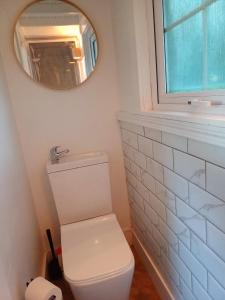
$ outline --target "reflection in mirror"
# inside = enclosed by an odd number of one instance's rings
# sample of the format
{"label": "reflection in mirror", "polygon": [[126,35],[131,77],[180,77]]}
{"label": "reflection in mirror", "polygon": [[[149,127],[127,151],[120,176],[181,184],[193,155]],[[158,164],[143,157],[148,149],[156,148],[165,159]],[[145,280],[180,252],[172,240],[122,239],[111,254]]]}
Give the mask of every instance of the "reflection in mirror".
{"label": "reflection in mirror", "polygon": [[26,73],[36,81],[41,83],[53,89],[69,89],[79,85],[87,79],[94,70],[98,54],[98,48],[96,35],[92,25],[85,15],[75,6],[70,3],[58,0],[42,0],[29,5],[22,13],[18,19],[15,27],[14,36],[14,46],[17,58]]}

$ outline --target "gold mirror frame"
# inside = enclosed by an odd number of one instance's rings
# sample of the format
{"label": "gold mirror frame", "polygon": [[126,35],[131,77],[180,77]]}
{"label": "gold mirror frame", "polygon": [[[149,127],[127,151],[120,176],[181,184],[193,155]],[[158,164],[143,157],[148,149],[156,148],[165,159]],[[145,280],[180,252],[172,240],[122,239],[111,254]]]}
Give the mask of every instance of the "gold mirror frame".
{"label": "gold mirror frame", "polygon": [[[80,7],[67,0],[37,0],[30,3],[21,11],[16,20],[13,27],[13,45],[15,55],[18,63],[28,77],[34,81],[44,86],[54,90],[69,90],[79,86],[86,82],[91,77],[95,70],[99,59],[99,43],[95,28],[90,20]],[[80,36],[80,46],[76,41],[77,36],[60,36],[60,38],[52,37],[45,41],[46,38],[43,34],[42,38],[31,39],[26,37],[25,45],[26,51],[23,50],[28,63],[25,66],[18,51],[21,51],[20,42],[18,38],[17,26],[28,10],[35,5],[42,4],[40,5],[54,3],[54,2],[60,5],[64,4],[68,7],[71,6],[71,19],[72,14],[77,14],[81,16],[92,35],[88,38],[88,44],[89,46],[84,49],[84,39],[81,30],[81,23],[70,25],[70,28],[79,26]],[[50,60],[56,63],[47,65],[43,63]],[[64,60],[63,71],[62,68],[62,60],[60,64],[58,57]],[[41,55],[44,53],[48,53],[47,58]],[[51,78],[52,84],[45,83]],[[50,27],[65,26],[63,25],[54,25]],[[55,85],[55,82],[61,82],[61,87],[59,84]],[[80,70],[84,71],[81,76]],[[54,52],[54,55],[48,55]],[[38,25],[33,28],[37,29]],[[42,73],[39,72],[41,68]],[[89,66],[87,63],[89,60]],[[39,75],[43,74],[42,77]],[[51,67],[49,71],[49,66]],[[79,70],[77,74],[75,73]],[[45,66],[46,68],[44,73]]]}

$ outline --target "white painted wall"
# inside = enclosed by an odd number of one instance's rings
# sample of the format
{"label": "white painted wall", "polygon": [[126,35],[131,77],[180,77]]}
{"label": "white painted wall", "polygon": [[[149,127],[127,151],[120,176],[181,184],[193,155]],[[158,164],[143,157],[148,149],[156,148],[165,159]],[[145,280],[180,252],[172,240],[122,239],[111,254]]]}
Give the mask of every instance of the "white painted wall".
{"label": "white painted wall", "polygon": [[24,299],[25,284],[31,278],[33,278],[40,273],[41,257],[41,241],[30,189],[17,135],[15,124],[11,110],[5,79],[3,75],[2,60],[0,55],[0,149],[0,238],[1,242],[0,253],[0,299],[9,300],[19,300]]}
{"label": "white painted wall", "polygon": [[119,102],[116,73],[116,64],[112,34],[112,27],[110,5],[110,0],[77,0],[76,4],[80,6],[90,18],[95,26],[99,38],[100,56],[96,70],[91,78],[79,88],[64,92],[50,90],[33,82],[25,75],[16,62],[12,47],[12,37],[13,25],[18,14],[29,1],[23,0],[17,2],[10,0],[1,0],[0,6],[3,12],[0,18],[0,35],[2,42],[0,48],[3,54],[7,78],[9,85],[9,91],[12,101],[21,141],[35,205],[41,231],[44,237],[44,230],[48,227],[53,228],[55,233],[59,231],[56,211],[45,170],[45,166],[49,149],[53,145],[64,145],[69,148],[75,153],[99,150],[106,151],[109,155],[111,163],[111,176],[113,207],[123,228],[130,227],[129,218],[129,210],[128,206],[120,136],[115,114],[119,109]]}
{"label": "white painted wall", "polygon": [[145,0],[112,0],[111,5],[113,24],[114,41],[116,52],[116,57],[118,64],[118,73],[120,97],[120,110],[136,112],[152,110],[152,100],[156,98],[157,92],[155,78],[155,68],[154,43],[154,38],[151,34],[154,30],[152,29],[153,23],[153,14],[151,1]]}
{"label": "white painted wall", "polygon": [[113,29],[115,45],[116,53],[118,76],[119,87],[120,95],[120,106],[121,110],[132,111],[140,111],[139,89],[138,82],[138,71],[137,58],[136,45],[135,28],[134,11],[133,0],[111,0],[111,7],[113,23]]}

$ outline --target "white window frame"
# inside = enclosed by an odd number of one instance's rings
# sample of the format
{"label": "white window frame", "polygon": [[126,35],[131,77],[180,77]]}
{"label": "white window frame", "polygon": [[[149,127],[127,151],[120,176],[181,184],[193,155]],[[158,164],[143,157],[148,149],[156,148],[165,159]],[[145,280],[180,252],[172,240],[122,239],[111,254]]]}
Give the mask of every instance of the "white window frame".
{"label": "white window frame", "polygon": [[[149,25],[149,42],[150,60],[152,97],[154,110],[190,111],[191,112],[195,111],[199,112],[217,114],[225,113],[225,90],[213,90],[201,92],[185,93],[173,93],[167,94],[165,86],[166,83],[165,76],[164,34],[163,23],[163,13],[162,0],[152,0],[147,2],[147,6]],[[208,107],[205,105],[188,105],[188,101],[192,101],[195,99],[202,101],[212,101],[212,106]],[[216,0],[206,0],[205,6]]]}

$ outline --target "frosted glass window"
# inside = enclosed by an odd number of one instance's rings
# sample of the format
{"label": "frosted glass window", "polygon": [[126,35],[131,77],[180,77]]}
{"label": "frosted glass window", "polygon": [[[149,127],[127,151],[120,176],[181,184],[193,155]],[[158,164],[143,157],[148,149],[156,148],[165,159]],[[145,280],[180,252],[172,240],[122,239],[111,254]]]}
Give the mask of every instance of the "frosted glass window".
{"label": "frosted glass window", "polygon": [[180,93],[218,89],[225,89],[225,0],[163,0],[164,26],[165,65],[166,81],[166,93]]}

